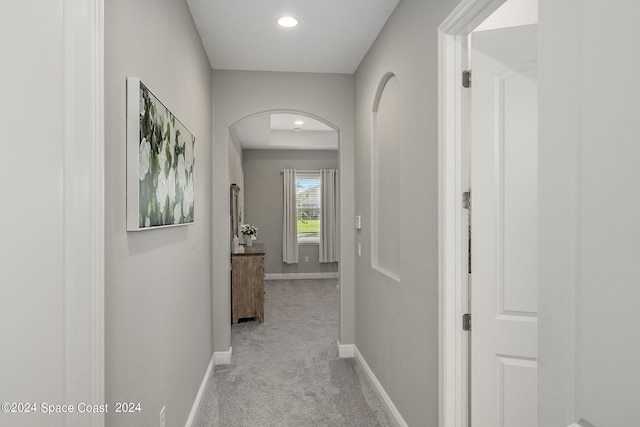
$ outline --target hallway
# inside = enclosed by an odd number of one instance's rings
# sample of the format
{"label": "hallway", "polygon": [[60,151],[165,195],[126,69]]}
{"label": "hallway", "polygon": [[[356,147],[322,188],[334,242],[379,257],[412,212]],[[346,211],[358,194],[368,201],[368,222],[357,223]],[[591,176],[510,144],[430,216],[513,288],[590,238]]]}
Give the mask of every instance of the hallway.
{"label": "hallway", "polygon": [[230,427],[277,426],[350,426],[383,427],[392,425],[377,395],[353,359],[340,359],[337,354],[336,339],[338,328],[338,293],[335,279],[321,280],[289,280],[267,281],[265,285],[265,322],[261,324],[256,320],[249,320],[232,326],[232,341],[233,355],[232,364],[216,366],[195,422],[196,427],[224,426]]}
{"label": "hallway", "polygon": [[[461,193],[469,182],[462,144],[470,129],[458,126],[467,114],[460,74],[470,66],[463,43],[469,31],[504,4],[506,0],[371,0],[322,2],[170,0],[4,0],[0,49],[5,59],[0,76],[5,155],[0,255],[1,396],[16,412],[0,412],[0,427],[148,427],[198,425],[386,425],[376,397],[379,392],[395,425],[417,427],[461,427],[466,419],[464,361],[459,356],[469,341],[462,338],[466,296],[450,285],[467,279],[468,256],[457,249],[468,243]],[[529,202],[537,199],[537,369],[536,416],[539,427],[638,426],[637,386],[640,382],[640,335],[633,330],[640,296],[636,266],[640,257],[640,166],[640,85],[625,75],[640,67],[639,1],[538,0],[537,45],[538,113],[537,190],[514,187]],[[334,285],[314,287],[307,304],[291,303],[291,291],[306,289],[301,282],[268,282],[266,323],[230,327],[230,125],[259,112],[298,111],[330,123],[339,130],[340,208],[340,294]],[[162,175],[147,207],[165,213],[178,187],[165,159],[164,140],[176,133],[157,131],[154,155],[132,130],[141,113],[126,85],[136,76],[195,138],[194,223],[137,232],[127,231],[128,193],[153,168]],[[355,27],[375,15],[379,22],[358,54],[344,55],[352,64],[344,69],[328,68],[326,59],[302,70],[288,67],[300,63],[301,54],[335,53],[353,37]],[[505,402],[519,383],[518,369],[534,365],[528,356],[506,360],[504,349],[495,349],[493,374],[502,385],[497,397]],[[235,40],[245,40],[274,66],[256,66],[246,49],[230,49],[244,62],[234,67],[215,63]],[[18,403],[102,406],[104,412],[19,413]],[[197,18],[223,20],[228,31],[213,40],[222,47],[207,49]],[[299,28],[278,28],[277,17],[285,13],[299,17]],[[495,316],[515,317],[502,303],[512,296],[493,298]],[[127,402],[140,409],[130,413],[115,412],[115,404]],[[254,225],[264,230],[274,221],[259,213]],[[318,311],[318,300],[335,304],[328,317]],[[268,33],[278,35],[270,56],[264,42]],[[300,265],[286,267],[287,278],[304,268],[304,253]],[[307,43],[306,33],[317,30],[319,45]],[[348,31],[338,43],[334,39],[339,24]],[[249,13],[262,13],[255,22],[244,20]],[[309,25],[318,16],[326,18],[325,25]],[[373,15],[374,2],[388,14]],[[230,9],[210,14],[211,5]],[[499,263],[489,265],[504,277]],[[483,323],[471,321],[477,333]],[[532,315],[518,320],[534,323]]]}

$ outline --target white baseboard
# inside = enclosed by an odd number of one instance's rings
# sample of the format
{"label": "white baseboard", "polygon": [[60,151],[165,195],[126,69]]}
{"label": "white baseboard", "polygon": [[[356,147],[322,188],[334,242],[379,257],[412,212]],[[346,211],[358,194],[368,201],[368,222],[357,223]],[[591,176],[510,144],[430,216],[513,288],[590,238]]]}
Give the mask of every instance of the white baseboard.
{"label": "white baseboard", "polygon": [[265,280],[283,280],[306,279],[335,279],[339,278],[339,272],[325,272],[323,273],[277,273],[265,274]]}
{"label": "white baseboard", "polygon": [[392,421],[396,427],[408,427],[408,425],[376,377],[355,345],[353,347],[355,359],[361,365],[367,376],[370,382],[381,399],[386,410]]}
{"label": "white baseboard", "polygon": [[198,392],[195,399],[190,413],[185,425],[185,427],[192,427],[194,421],[200,405],[203,396],[209,381],[215,363],[215,352],[212,356],[204,377]]}
{"label": "white baseboard", "polygon": [[213,355],[214,365],[220,365],[231,364],[232,348],[230,346],[228,351],[216,352],[215,351]]}
{"label": "white baseboard", "polygon": [[353,358],[354,356],[354,350],[355,346],[354,344],[350,344],[342,345],[339,340],[337,342],[338,350],[340,359],[341,358]]}

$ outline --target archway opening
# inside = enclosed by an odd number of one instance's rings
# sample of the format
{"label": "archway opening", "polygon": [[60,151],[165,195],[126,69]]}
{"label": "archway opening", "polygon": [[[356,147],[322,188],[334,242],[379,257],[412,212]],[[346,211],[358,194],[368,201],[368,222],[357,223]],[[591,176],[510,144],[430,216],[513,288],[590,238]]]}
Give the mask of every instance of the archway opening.
{"label": "archway opening", "polygon": [[[271,110],[251,114],[228,126],[229,183],[236,195],[236,202],[231,198],[231,227],[230,239],[233,239],[234,221],[238,224],[237,230],[241,229],[243,224],[255,225],[259,230],[255,242],[263,244],[267,254],[264,259],[264,274],[266,281],[298,279],[305,280],[329,279],[337,283],[339,279],[340,215],[339,193],[340,179],[335,179],[335,257],[322,259],[323,249],[320,239],[326,229],[323,225],[325,218],[321,214],[321,204],[325,204],[325,182],[320,179],[321,171],[334,170],[339,178],[340,129],[328,121],[311,113],[294,110]],[[283,258],[283,226],[284,216],[282,171],[286,169],[294,169],[296,173],[296,186],[297,262],[286,262]],[[234,250],[230,243],[230,252]]]}

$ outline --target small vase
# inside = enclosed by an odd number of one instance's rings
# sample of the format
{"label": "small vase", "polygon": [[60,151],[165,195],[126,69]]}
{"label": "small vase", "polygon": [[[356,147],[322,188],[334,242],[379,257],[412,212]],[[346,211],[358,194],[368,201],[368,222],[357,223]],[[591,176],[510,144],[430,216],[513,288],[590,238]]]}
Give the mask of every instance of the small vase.
{"label": "small vase", "polygon": [[253,236],[249,235],[246,235],[244,236],[245,246],[252,246],[253,242]]}

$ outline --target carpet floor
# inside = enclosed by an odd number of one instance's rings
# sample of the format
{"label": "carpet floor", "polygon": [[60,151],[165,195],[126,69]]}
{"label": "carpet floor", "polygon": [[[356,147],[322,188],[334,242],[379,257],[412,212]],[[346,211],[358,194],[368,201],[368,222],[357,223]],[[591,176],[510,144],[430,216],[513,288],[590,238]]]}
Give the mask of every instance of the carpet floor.
{"label": "carpet floor", "polygon": [[377,395],[354,359],[342,359],[338,357],[337,344],[339,325],[339,295],[336,286],[337,280],[285,280],[265,282],[265,321],[250,320],[232,326],[231,341],[233,351],[232,364],[216,366],[204,395],[194,423],[194,427],[256,427],[260,426],[295,427],[317,426],[322,427],[384,427],[393,426]]}

